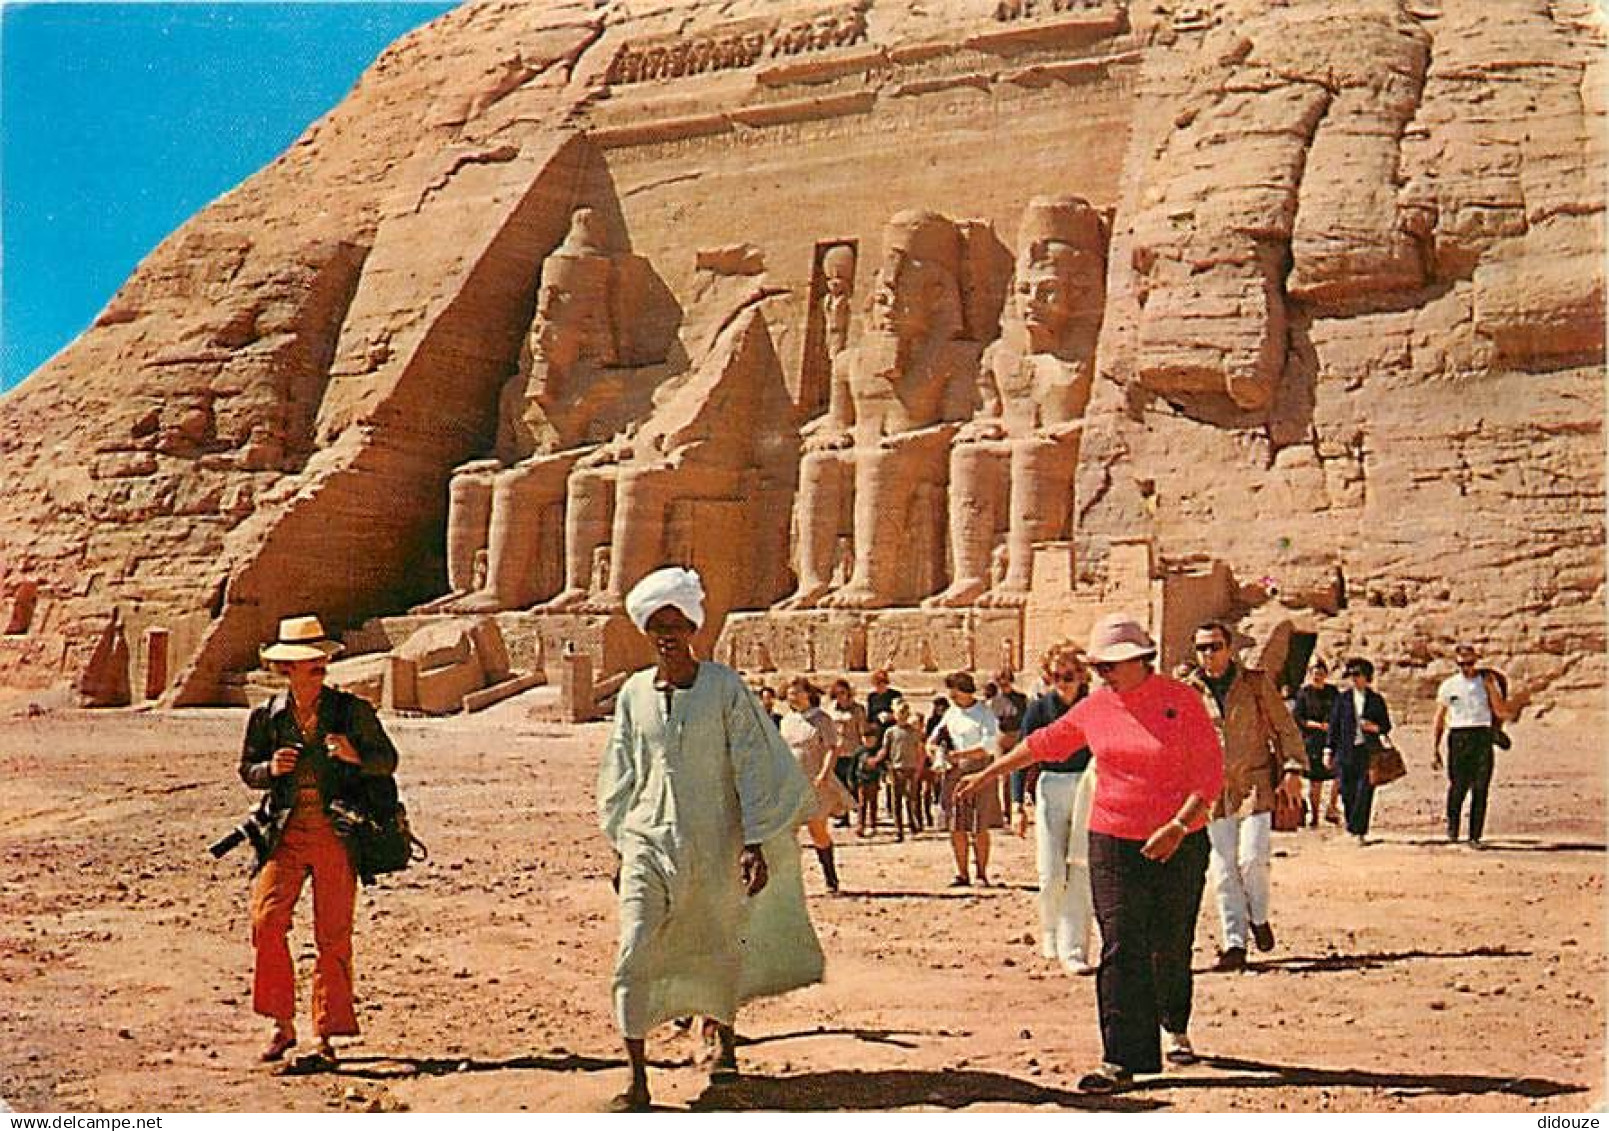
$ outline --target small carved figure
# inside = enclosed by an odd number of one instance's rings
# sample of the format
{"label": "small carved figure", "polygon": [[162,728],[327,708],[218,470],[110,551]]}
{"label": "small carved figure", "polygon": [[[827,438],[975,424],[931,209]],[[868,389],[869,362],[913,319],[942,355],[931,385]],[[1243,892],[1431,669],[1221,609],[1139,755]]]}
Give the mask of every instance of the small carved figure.
{"label": "small carved figure", "polygon": [[850,329],[856,256],[853,246],[840,244],[828,250],[821,261],[825,291],[821,301],[826,348],[829,359],[834,358],[846,348]]}

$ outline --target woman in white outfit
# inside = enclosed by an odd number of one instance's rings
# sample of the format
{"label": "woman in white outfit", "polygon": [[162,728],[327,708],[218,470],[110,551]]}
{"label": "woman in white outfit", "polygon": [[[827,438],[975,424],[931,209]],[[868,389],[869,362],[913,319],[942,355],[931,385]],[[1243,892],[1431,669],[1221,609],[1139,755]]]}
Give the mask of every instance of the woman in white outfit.
{"label": "woman in white outfit", "polygon": [[[1088,825],[1096,770],[1086,747],[1063,761],[1031,767],[1013,777],[1013,793],[1032,815],[1035,829],[1042,953],[1048,958],[1058,960],[1069,974],[1093,974],[1088,944],[1093,912],[1088,866]],[[1024,717],[1023,738],[1055,721],[1088,692],[1088,675],[1081,649],[1068,640],[1053,646],[1042,659],[1043,680],[1050,689],[1030,702]]]}

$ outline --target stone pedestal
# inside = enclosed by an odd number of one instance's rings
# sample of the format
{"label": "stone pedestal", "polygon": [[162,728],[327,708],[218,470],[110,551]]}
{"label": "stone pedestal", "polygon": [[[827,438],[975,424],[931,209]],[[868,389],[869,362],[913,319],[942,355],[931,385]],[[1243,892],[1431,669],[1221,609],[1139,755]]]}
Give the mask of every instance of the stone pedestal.
{"label": "stone pedestal", "polygon": [[560,706],[564,720],[571,723],[591,722],[597,715],[593,684],[593,667],[591,659],[586,653],[571,648],[561,657],[559,665]]}
{"label": "stone pedestal", "polygon": [[1020,669],[1022,661],[1023,616],[1019,609],[942,609],[898,608],[869,611],[817,610],[731,614],[716,646],[716,659],[741,670],[756,671],[843,673],[878,669],[944,672],[964,670],[991,672],[1005,663]]}

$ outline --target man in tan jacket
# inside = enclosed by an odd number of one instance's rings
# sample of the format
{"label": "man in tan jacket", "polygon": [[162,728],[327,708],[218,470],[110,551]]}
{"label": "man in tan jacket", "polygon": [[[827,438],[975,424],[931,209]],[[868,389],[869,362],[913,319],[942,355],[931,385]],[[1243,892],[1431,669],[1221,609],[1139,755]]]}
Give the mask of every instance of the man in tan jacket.
{"label": "man in tan jacket", "polygon": [[1211,871],[1217,898],[1223,945],[1216,968],[1231,971],[1245,966],[1248,931],[1260,951],[1272,950],[1275,940],[1269,920],[1270,886],[1270,838],[1276,791],[1283,791],[1299,806],[1306,755],[1300,732],[1273,683],[1264,672],[1239,665],[1233,660],[1231,631],[1223,623],[1209,622],[1196,630],[1194,646],[1198,665],[1188,680],[1201,691],[1208,710],[1219,727],[1225,758],[1224,786],[1210,813]]}

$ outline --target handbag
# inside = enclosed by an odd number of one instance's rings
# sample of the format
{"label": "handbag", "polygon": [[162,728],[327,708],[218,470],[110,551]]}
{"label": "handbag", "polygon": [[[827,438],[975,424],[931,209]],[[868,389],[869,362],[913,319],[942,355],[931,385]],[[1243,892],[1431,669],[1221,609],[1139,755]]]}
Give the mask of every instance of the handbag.
{"label": "handbag", "polygon": [[1377,788],[1395,781],[1406,774],[1407,768],[1400,752],[1385,736],[1381,736],[1380,746],[1371,753],[1368,766],[1368,779],[1371,787]]}
{"label": "handbag", "polygon": [[405,870],[411,863],[428,859],[428,848],[412,833],[405,806],[397,796],[394,778],[378,777],[366,781],[366,805],[361,809],[339,800],[330,802],[329,813],[332,824],[350,847],[353,854],[354,870],[367,882],[375,876]]}
{"label": "handbag", "polygon": [[1288,832],[1300,830],[1305,823],[1308,807],[1306,799],[1302,798],[1293,801],[1282,789],[1275,789],[1275,804],[1272,813],[1272,830],[1278,832]]}

